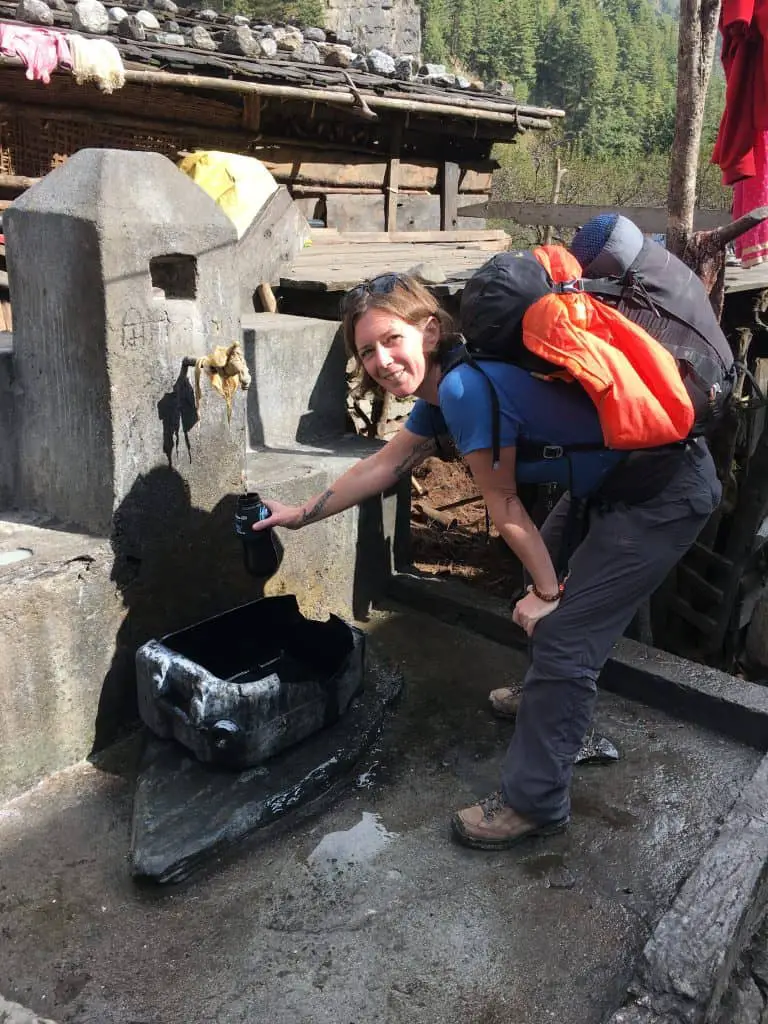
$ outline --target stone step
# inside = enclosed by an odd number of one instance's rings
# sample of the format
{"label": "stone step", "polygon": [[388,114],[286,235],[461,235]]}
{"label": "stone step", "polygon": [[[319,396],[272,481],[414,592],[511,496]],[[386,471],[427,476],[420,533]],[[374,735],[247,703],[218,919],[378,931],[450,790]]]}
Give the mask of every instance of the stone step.
{"label": "stone step", "polygon": [[47,774],[87,757],[93,745],[96,718],[103,684],[110,667],[117,633],[126,614],[123,602],[111,579],[112,546],[105,540],[44,526],[41,517],[20,514],[0,520],[0,677],[0,799],[18,794]]}
{"label": "stone step", "polygon": [[[346,618],[364,618],[374,597],[382,592],[394,565],[407,564],[408,554],[410,489],[406,479],[393,492],[296,531],[277,530],[283,558],[280,570],[266,585],[265,594],[296,593],[305,615],[317,615],[331,610]],[[323,447],[300,447],[292,452],[248,452],[246,458],[246,478],[248,489],[289,505],[300,505],[324,492],[343,473],[375,450],[381,443],[348,436]]]}
{"label": "stone step", "polygon": [[252,383],[247,395],[247,423],[249,448],[293,448],[297,444],[310,444],[341,436],[346,428],[346,360],[339,322],[280,314],[260,313],[242,317],[242,338],[247,363],[252,376]]}

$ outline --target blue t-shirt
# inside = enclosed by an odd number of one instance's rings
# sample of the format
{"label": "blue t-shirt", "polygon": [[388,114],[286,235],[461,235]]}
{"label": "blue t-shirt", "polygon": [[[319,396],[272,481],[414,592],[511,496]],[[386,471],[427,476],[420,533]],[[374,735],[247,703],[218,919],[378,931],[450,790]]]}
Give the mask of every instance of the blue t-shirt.
{"label": "blue t-shirt", "polygon": [[[500,407],[500,447],[515,447],[519,439],[556,445],[602,443],[603,437],[596,408],[587,394],[578,384],[540,380],[514,364],[478,360],[495,387]],[[459,364],[444,376],[438,388],[439,408],[418,399],[406,423],[407,430],[425,437],[449,433],[462,455],[492,447],[492,407],[488,383],[481,372],[466,364]],[[569,457],[534,461],[517,460],[516,478],[522,483],[556,483],[571,489],[576,497],[590,493],[623,456],[618,450],[572,452]]]}

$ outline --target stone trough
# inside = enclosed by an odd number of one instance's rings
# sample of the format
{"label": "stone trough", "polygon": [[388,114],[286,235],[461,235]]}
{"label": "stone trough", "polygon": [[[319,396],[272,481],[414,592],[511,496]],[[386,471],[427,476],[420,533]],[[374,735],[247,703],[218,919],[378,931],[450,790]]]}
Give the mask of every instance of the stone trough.
{"label": "stone trough", "polygon": [[150,732],[141,766],[134,806],[130,867],[135,878],[160,883],[178,881],[223,849],[323,793],[357,761],[380,731],[386,706],[396,697],[402,684],[399,675],[366,665],[364,633],[333,615],[324,623],[303,617],[295,597],[288,595],[255,601],[140,647],[136,657],[139,711]]}

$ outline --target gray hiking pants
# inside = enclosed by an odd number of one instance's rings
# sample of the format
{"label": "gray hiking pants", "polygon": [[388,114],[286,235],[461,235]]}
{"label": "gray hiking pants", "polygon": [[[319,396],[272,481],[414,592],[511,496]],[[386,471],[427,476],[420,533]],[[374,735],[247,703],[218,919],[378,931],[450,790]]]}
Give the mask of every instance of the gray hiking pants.
{"label": "gray hiking pants", "polygon": [[[507,804],[539,825],[567,817],[570,811],[569,791],[575,758],[593,718],[597,678],[615,642],[622,636],[639,607],[658,587],[694,541],[722,495],[713,461],[703,441],[688,453],[674,480],[656,497],[635,507],[621,504],[591,512],[587,534],[570,559],[566,591],[558,609],[537,623],[532,636],[531,665],[526,675],[514,733],[502,768],[502,793]],[[555,507],[541,530],[550,552],[556,555],[567,517],[569,498],[567,494]]]}

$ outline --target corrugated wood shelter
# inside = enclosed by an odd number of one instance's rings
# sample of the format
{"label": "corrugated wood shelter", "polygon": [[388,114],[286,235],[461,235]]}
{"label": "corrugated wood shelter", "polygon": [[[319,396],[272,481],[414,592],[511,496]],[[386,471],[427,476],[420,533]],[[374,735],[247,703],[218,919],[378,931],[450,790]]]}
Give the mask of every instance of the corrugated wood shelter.
{"label": "corrugated wood shelter", "polygon": [[[69,72],[55,72],[49,85],[27,79],[17,59],[2,58],[0,67],[0,197],[11,198],[20,188],[14,178],[39,178],[82,147],[107,147],[155,150],[175,160],[180,152],[202,148],[257,155],[291,191],[307,214],[341,230],[444,229],[473,226],[456,214],[460,194],[482,199],[490,191],[493,143],[512,140],[523,130],[547,130],[562,111],[527,106],[495,94],[427,84],[283,58],[255,58],[146,41],[139,43],[118,38],[111,26],[109,38],[118,47],[127,70],[125,87],[108,95],[89,84],[79,86]],[[183,8],[174,17],[182,30],[202,23]],[[55,27],[64,31],[71,27],[71,10],[54,11]],[[0,21],[14,20],[16,5],[0,2]],[[227,29],[232,17],[222,14],[209,30]],[[125,4],[129,12],[141,8]]]}

